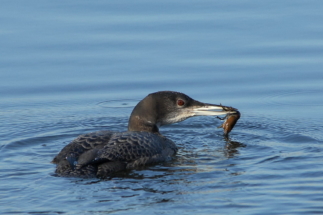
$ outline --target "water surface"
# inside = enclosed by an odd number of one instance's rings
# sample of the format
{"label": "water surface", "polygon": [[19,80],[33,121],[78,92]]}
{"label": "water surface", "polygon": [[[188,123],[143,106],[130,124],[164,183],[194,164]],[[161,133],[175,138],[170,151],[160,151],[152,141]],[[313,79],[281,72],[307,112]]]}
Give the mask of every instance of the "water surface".
{"label": "water surface", "polygon": [[[98,1],[67,1],[61,2],[39,1],[4,1],[0,9],[0,43],[2,56],[0,60],[0,151],[0,213],[5,214],[143,214],[318,214],[323,212],[323,137],[322,133],[323,53],[323,3],[319,1],[193,1],[167,1],[159,2],[122,0],[114,2]],[[50,162],[60,149],[80,134],[100,130],[126,131],[128,118],[135,104],[148,94],[160,90],[181,91],[198,100],[211,103],[220,103],[238,108],[243,115],[228,139],[223,137],[221,129],[216,128],[222,122],[212,117],[195,117],[183,122],[161,128],[161,133],[176,142],[180,149],[178,155],[170,162],[123,173],[109,180],[66,178],[54,176],[55,166]]]}

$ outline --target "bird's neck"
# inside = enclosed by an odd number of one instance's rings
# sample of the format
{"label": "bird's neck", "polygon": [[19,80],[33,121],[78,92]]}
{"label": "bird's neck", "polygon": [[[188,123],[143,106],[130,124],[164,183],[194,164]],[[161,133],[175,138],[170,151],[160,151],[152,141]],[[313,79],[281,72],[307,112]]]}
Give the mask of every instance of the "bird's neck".
{"label": "bird's neck", "polygon": [[140,116],[136,115],[132,115],[129,120],[128,129],[128,131],[144,131],[154,133],[158,133],[159,135],[159,130],[158,126],[154,123],[150,121],[143,119]]}
{"label": "bird's neck", "polygon": [[141,100],[135,107],[133,110],[129,119],[128,127],[128,131],[143,131],[155,133],[159,133],[159,130],[157,124],[157,116],[156,109],[157,111],[156,102],[151,96],[148,95],[145,99]]}

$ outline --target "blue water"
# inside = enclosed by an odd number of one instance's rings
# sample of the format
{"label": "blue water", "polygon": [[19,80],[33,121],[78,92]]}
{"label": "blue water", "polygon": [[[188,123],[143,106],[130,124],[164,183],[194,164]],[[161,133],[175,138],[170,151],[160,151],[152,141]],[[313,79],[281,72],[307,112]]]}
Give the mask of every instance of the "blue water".
{"label": "blue water", "polygon": [[[0,9],[0,153],[0,214],[291,214],[323,214],[323,97],[323,2],[318,0],[304,1],[293,0],[285,1],[214,1],[200,0],[151,2],[153,1],[2,1]],[[180,91],[200,101],[237,107],[242,115],[228,140],[223,137],[221,129],[215,128],[222,123],[213,117],[195,117],[183,122],[161,128],[161,133],[176,142],[180,150],[177,156],[170,162],[127,172],[110,180],[67,178],[55,177],[55,166],[49,162],[63,147],[80,134],[100,130],[126,131],[129,116],[136,103],[150,93],[161,90]]]}

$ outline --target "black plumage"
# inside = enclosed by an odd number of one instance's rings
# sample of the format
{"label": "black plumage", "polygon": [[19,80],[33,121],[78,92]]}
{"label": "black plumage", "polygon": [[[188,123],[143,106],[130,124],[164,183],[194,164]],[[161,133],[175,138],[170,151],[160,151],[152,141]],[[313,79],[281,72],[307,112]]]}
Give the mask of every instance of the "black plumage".
{"label": "black plumage", "polygon": [[[85,177],[94,177],[105,178],[116,172],[128,169],[133,169],[137,167],[162,162],[169,160],[176,154],[178,150],[174,142],[159,133],[159,126],[172,123],[178,122],[190,117],[198,115],[218,115],[230,113],[225,110],[226,106],[202,103],[191,98],[184,94],[170,91],[163,91],[150,94],[137,104],[132,113],[129,119],[128,131],[124,132],[100,131],[81,135],[63,148],[57,156],[51,162],[57,164],[56,173],[60,176]],[[223,111],[214,111],[214,109],[219,109]]]}

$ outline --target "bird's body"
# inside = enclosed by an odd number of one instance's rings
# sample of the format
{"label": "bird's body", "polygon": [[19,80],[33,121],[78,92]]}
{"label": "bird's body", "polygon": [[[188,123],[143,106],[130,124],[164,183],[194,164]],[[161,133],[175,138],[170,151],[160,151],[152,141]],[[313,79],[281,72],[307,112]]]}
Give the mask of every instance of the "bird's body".
{"label": "bird's body", "polygon": [[62,176],[78,176],[91,177],[96,176],[102,178],[108,177],[112,173],[128,169],[131,169],[153,163],[163,162],[171,159],[172,156],[176,154],[177,148],[174,142],[160,135],[149,132],[132,131],[122,132],[100,131],[79,136],[69,144],[63,148],[59,154],[54,158],[53,163],[57,164],[56,173]]}
{"label": "bird's body", "polygon": [[202,103],[192,99],[184,94],[170,91],[162,91],[149,95],[137,104],[132,113],[129,119],[128,131],[124,132],[101,131],[85,134],[78,137],[62,149],[52,162],[57,164],[56,173],[61,176],[84,177],[94,177],[105,178],[116,172],[128,169],[133,169],[137,167],[162,162],[169,160],[175,155],[178,150],[174,142],[159,133],[159,126],[185,120],[186,118],[198,115],[217,115],[231,113],[227,111],[213,111],[213,109],[219,109],[224,110],[225,106]]}

